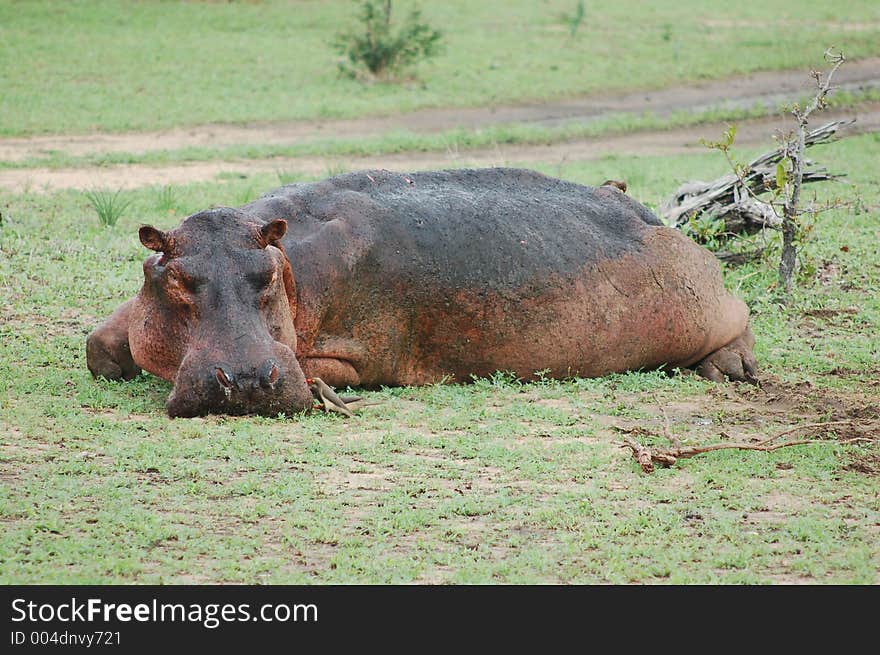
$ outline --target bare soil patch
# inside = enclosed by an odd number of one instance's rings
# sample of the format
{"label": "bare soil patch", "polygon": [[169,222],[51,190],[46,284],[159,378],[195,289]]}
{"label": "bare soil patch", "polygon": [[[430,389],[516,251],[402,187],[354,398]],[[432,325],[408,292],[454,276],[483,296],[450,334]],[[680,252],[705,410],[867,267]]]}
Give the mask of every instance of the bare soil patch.
{"label": "bare soil patch", "polygon": [[[832,390],[814,386],[808,381],[796,383],[785,383],[771,376],[765,376],[759,389],[742,384],[735,388],[735,393],[748,409],[747,415],[764,423],[764,428],[758,431],[757,436],[768,436],[778,428],[784,428],[786,423],[792,425],[814,423],[834,423],[826,427],[814,427],[799,433],[798,438],[807,437],[821,439],[834,438],[841,441],[858,440],[862,442],[876,441],[880,436],[880,394],[851,391]],[[716,397],[726,395],[728,392],[718,389],[712,395]]]}
{"label": "bare soil patch", "polygon": [[852,471],[873,477],[880,477],[880,454],[872,453],[855,456],[843,469],[848,471]]}
{"label": "bare soil patch", "polygon": [[[687,444],[703,446],[712,443],[754,443],[791,430],[781,441],[799,439],[833,440],[852,443],[871,444],[880,439],[880,394],[870,392],[833,390],[815,386],[809,382],[787,383],[774,376],[764,374],[759,387],[741,383],[714,386],[706,395],[683,399],[661,399],[652,403],[641,394],[634,395],[626,402],[633,410],[651,413],[655,416],[648,421],[628,419],[615,421],[607,430],[619,440],[626,434],[644,445],[673,434]],[[874,475],[875,454],[869,454],[842,468]],[[631,457],[631,450],[622,450],[622,456]],[[662,417],[658,405],[662,405],[666,417]],[[702,453],[699,457],[711,457],[712,453]]]}

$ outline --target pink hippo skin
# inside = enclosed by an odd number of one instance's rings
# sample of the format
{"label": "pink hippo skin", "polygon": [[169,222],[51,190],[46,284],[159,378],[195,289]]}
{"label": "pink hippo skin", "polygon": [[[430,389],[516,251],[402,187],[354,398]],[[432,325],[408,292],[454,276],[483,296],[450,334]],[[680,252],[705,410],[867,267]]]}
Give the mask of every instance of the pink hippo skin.
{"label": "pink hippo skin", "polygon": [[588,187],[517,169],[485,169],[402,174],[385,171],[356,172],[316,183],[287,185],[241,208],[218,208],[195,214],[169,232],[142,226],[139,239],[155,253],[145,260],[143,288],[87,338],[87,361],[92,374],[130,380],[142,368],[175,384],[166,406],[171,417],[211,413],[276,415],[310,409],[313,401],[305,378],[319,377],[332,386],[420,385],[452,380],[462,382],[503,369],[529,381],[540,370],[553,377],[593,377],[627,370],[690,367],[711,380],[755,380],[757,370],[746,305],[725,291],[718,263],[710,253],[661,221],[614,186]]}

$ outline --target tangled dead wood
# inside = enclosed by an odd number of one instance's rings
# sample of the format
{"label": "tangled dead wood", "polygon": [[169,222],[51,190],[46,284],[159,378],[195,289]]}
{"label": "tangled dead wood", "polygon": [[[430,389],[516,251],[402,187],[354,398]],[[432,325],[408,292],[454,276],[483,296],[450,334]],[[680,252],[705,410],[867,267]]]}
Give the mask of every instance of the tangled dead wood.
{"label": "tangled dead wood", "polygon": [[[732,173],[718,178],[711,182],[689,182],[680,186],[673,196],[660,206],[659,212],[668,224],[681,228],[693,217],[705,213],[724,220],[725,231],[732,233],[754,233],[765,227],[778,227],[782,221],[770,205],[753,197],[776,187],[776,166],[785,156],[785,147],[779,147],[756,158],[745,167],[746,173],[741,177]],[[832,141],[840,128],[853,123],[855,119],[831,122],[807,133],[804,141],[807,147]],[[803,183],[837,179],[843,175],[831,173],[807,159],[804,163]],[[743,186],[748,185],[751,195]]]}

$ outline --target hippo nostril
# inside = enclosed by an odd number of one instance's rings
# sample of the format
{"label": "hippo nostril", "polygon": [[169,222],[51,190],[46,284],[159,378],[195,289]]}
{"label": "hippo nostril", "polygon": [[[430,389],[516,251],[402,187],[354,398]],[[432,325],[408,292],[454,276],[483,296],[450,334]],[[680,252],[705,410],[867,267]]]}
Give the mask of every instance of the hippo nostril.
{"label": "hippo nostril", "polygon": [[232,376],[227,374],[221,367],[217,367],[215,371],[215,376],[219,384],[223,387],[224,391],[227,396],[231,393],[233,384],[233,380]]}
{"label": "hippo nostril", "polygon": [[260,384],[265,387],[274,388],[281,376],[281,372],[279,366],[274,361],[270,360],[262,366],[260,373]]}

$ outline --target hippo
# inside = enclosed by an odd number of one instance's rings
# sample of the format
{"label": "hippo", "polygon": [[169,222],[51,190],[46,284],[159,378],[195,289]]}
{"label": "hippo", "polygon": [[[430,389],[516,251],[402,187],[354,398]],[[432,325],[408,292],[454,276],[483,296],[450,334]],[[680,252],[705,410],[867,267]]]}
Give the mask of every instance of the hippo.
{"label": "hippo", "polygon": [[130,380],[143,369],[174,384],[165,406],[170,417],[228,414],[288,415],[313,408],[310,380],[317,377],[333,387],[375,387],[464,382],[505,370],[521,379],[591,377],[638,369],[693,370],[714,381],[755,381],[757,372],[747,306],[725,291],[719,265],[711,253],[659,219],[615,185],[585,186],[524,169],[493,168],[403,173],[380,170],[354,172],[317,182],[288,184],[238,208],[217,207],[191,215],[167,232],[145,224],[139,228],[140,243],[155,252],[144,260],[142,288],[87,337],[87,364],[93,376]]}

